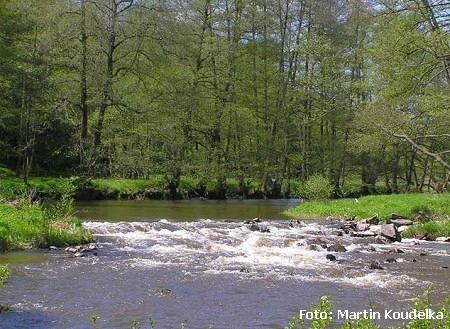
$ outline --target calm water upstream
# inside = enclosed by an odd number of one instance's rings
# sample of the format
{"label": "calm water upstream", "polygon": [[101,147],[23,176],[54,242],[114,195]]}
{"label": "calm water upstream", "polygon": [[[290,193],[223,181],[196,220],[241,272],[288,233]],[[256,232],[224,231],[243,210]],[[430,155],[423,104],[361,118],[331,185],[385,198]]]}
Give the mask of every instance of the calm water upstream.
{"label": "calm water upstream", "polygon": [[[98,256],[75,258],[62,250],[50,251],[16,252],[0,256],[0,263],[9,263],[13,274],[0,293],[0,303],[13,306],[13,311],[0,314],[0,328],[35,328],[82,329],[93,328],[88,321],[92,315],[99,315],[102,328],[127,328],[131,319],[145,320],[152,317],[159,328],[178,328],[181,322],[186,322],[186,328],[200,329],[211,325],[219,329],[238,328],[282,328],[298,310],[308,308],[323,295],[331,295],[338,309],[361,310],[371,308],[375,310],[391,309],[405,311],[413,298],[430,284],[434,285],[436,302],[450,296],[450,263],[450,244],[420,242],[409,240],[393,245],[373,245],[366,239],[339,235],[335,224],[323,221],[307,222],[294,228],[289,227],[287,219],[280,212],[296,204],[296,200],[244,201],[105,201],[79,203],[79,214],[85,221],[84,225],[94,232],[98,241]],[[344,253],[333,253],[339,261],[331,262],[325,258],[329,252],[321,246],[334,243],[344,245],[348,251]],[[249,225],[243,225],[242,220],[260,216],[269,232],[264,233],[251,230]],[[369,270],[367,264],[372,260],[379,260],[386,270]],[[403,254],[388,253],[394,247],[403,249]],[[398,263],[384,263],[390,257],[397,257]],[[400,323],[382,322],[383,327]]]}

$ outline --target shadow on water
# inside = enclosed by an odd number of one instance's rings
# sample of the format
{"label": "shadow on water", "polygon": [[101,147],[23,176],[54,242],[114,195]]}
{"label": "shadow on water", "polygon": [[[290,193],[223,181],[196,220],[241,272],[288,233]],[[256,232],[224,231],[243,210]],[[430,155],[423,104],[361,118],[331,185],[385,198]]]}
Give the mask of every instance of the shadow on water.
{"label": "shadow on water", "polygon": [[131,200],[108,200],[77,202],[78,216],[85,220],[132,221],[149,221],[162,219],[167,219],[185,221],[191,221],[201,219],[224,219],[239,220],[250,219],[256,217],[267,219],[287,219],[289,218],[281,212],[300,203],[298,199],[280,200],[204,200],[194,199],[192,200],[181,200],[177,201],[165,200],[145,200],[141,201]]}
{"label": "shadow on water", "polygon": [[11,311],[0,313],[0,328],[16,329],[37,328],[64,328],[59,325],[55,327],[55,323],[60,321],[62,318],[57,317],[53,314],[49,314],[43,311],[34,311],[32,310],[28,311],[20,310],[18,311],[13,308]]}

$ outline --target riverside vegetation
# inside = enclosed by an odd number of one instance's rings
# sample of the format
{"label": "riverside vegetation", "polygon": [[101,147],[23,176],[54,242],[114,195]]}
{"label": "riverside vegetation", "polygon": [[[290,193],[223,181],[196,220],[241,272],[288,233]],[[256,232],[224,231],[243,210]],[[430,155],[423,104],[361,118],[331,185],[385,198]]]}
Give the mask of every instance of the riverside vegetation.
{"label": "riverside vegetation", "polygon": [[73,187],[70,183],[60,185],[58,192],[60,198],[45,205],[36,198],[32,189],[26,189],[21,191],[1,190],[0,199],[0,251],[34,248],[46,248],[50,246],[64,246],[81,244],[93,241],[93,237],[87,230],[82,227],[81,222],[74,214],[73,197],[72,199]]}

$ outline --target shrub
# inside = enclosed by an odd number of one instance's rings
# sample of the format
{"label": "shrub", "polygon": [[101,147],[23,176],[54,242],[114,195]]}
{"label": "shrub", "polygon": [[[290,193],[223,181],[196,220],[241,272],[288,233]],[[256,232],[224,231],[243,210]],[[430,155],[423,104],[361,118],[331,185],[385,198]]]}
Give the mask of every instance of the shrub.
{"label": "shrub", "polygon": [[300,191],[300,197],[310,200],[318,200],[325,199],[329,198],[332,194],[334,190],[333,186],[330,183],[327,178],[319,174],[315,174],[308,179],[302,187]]}

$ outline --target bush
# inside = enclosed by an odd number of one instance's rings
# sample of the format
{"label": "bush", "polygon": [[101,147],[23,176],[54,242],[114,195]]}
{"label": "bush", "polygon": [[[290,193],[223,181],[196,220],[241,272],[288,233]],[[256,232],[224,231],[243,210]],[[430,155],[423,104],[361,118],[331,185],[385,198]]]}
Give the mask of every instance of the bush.
{"label": "bush", "polygon": [[319,174],[315,174],[309,178],[301,188],[299,195],[303,198],[310,200],[320,200],[329,198],[332,194],[334,190],[333,186],[330,183],[327,178]]}

